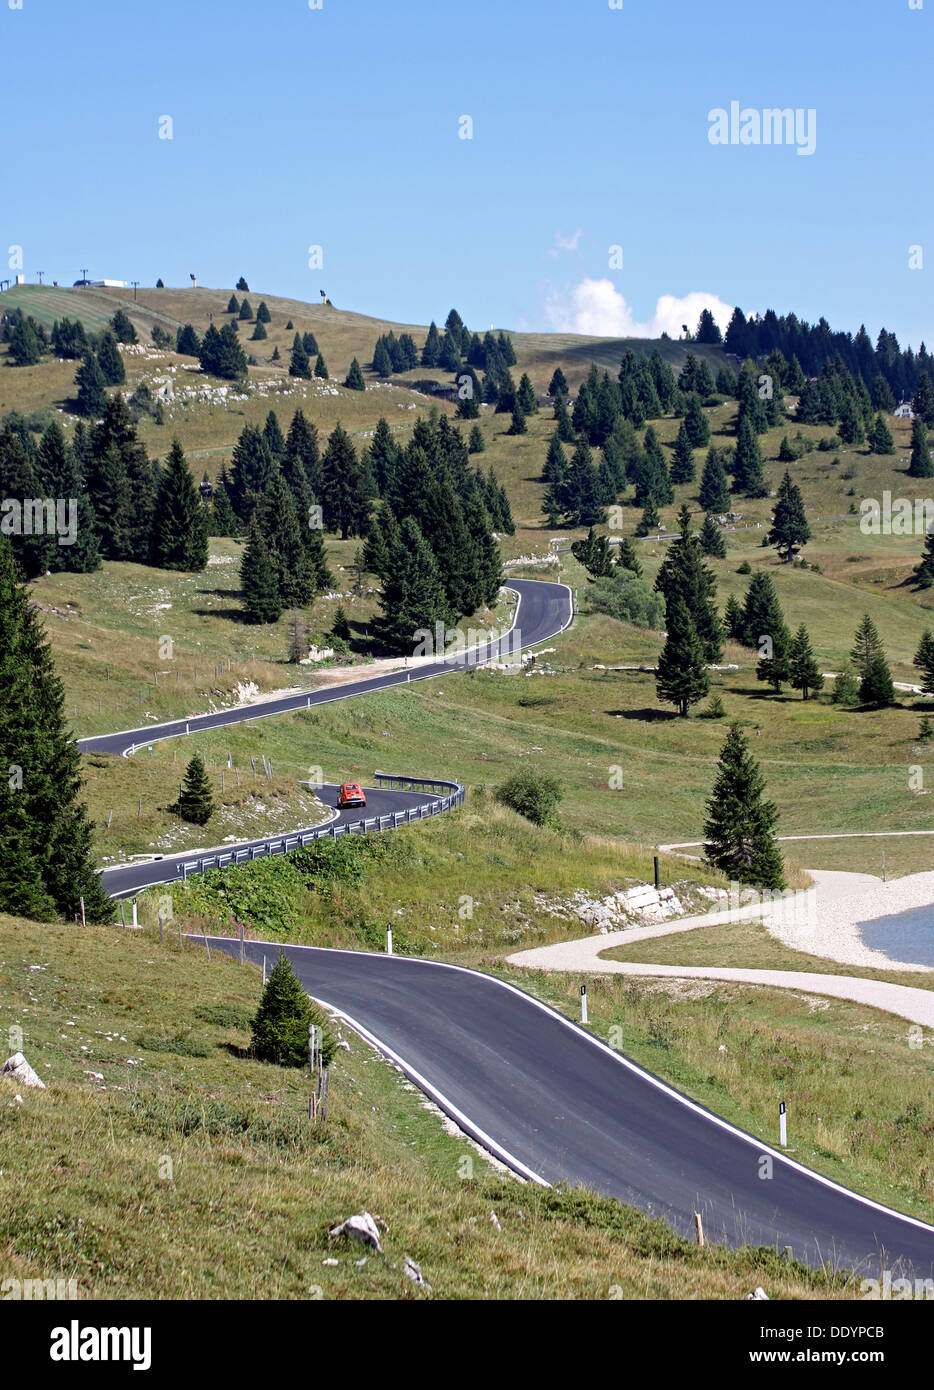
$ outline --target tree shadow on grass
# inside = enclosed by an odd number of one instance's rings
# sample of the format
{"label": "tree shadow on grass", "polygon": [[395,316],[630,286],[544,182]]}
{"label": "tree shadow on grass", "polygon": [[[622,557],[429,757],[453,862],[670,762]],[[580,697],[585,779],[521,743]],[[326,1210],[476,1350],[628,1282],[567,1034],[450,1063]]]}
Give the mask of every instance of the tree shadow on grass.
{"label": "tree shadow on grass", "polygon": [[645,709],[605,710],[606,714],[611,717],[621,717],[628,720],[651,723],[672,721],[680,718],[676,711],[654,708],[643,708]]}

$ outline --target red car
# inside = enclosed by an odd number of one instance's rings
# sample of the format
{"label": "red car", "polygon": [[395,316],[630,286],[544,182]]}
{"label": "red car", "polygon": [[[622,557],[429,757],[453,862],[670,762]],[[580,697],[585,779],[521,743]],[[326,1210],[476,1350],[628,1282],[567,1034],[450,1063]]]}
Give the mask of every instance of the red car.
{"label": "red car", "polygon": [[360,784],[352,783],[345,783],[340,786],[338,804],[340,808],[355,807],[366,807],[366,799]]}

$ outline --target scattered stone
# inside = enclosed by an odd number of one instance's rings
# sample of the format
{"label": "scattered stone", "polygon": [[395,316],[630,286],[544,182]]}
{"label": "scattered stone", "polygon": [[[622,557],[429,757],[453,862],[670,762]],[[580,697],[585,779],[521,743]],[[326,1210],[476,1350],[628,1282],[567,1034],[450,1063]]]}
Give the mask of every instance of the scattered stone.
{"label": "scattered stone", "polygon": [[[329,1230],[329,1235],[333,1238],[345,1235],[362,1242],[374,1248],[378,1253],[382,1253],[377,1220],[368,1211],[364,1211],[348,1218]],[[379,1222],[385,1228],[386,1223]]]}
{"label": "scattered stone", "polygon": [[21,1052],[17,1052],[6,1060],[0,1070],[0,1074],[4,1074],[17,1081],[24,1086],[45,1089],[45,1084],[28,1063]]}
{"label": "scattered stone", "polygon": [[757,1286],[754,1292],[746,1295],[744,1300],[762,1300],[769,1301],[769,1297],[761,1286]]}
{"label": "scattered stone", "polygon": [[403,1267],[403,1272],[413,1283],[424,1288],[430,1293],[431,1287],[424,1279],[420,1266],[406,1255]]}
{"label": "scattered stone", "polygon": [[502,1231],[502,1226],[494,1210],[490,1212],[489,1221],[497,1231]]}
{"label": "scattered stone", "polygon": [[335,1258],[327,1258],[322,1261],[323,1266],[329,1266],[333,1267],[339,1265],[339,1261]]}

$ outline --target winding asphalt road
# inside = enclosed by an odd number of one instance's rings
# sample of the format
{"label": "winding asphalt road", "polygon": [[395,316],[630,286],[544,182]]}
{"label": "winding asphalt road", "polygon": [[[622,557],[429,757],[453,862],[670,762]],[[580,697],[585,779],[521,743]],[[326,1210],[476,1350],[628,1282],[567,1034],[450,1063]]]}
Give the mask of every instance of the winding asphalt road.
{"label": "winding asphalt road", "polygon": [[[787,1247],[808,1263],[850,1267],[868,1278],[886,1268],[923,1277],[934,1277],[934,1228],[862,1197],[815,1173],[702,1108],[527,994],[492,977],[460,967],[401,957],[292,946],[284,947],[309,993],[343,1014],[349,1023],[389,1056],[464,1129],[516,1171],[533,1181],[581,1183],[663,1217],[685,1235],[693,1233],[693,1212],[701,1212],[708,1240]],[[544,642],[568,626],[572,616],[569,589],[556,583],[512,580],[519,599],[516,620],[523,647]],[[405,671],[323,691],[188,719],[190,732],[303,708],[405,683]],[[186,720],[84,740],[81,750],[126,753],[141,744],[186,733]],[[125,875],[140,871],[148,883],[172,881],[179,869],[167,860],[108,871],[104,883],[115,896],[126,895]],[[502,654],[502,643],[420,669],[415,679],[429,679]],[[280,950],[278,943],[248,942],[245,951],[254,962]],[[422,793],[374,792],[398,810],[401,796],[420,801]],[[235,954],[240,943],[213,937],[215,946]]]}

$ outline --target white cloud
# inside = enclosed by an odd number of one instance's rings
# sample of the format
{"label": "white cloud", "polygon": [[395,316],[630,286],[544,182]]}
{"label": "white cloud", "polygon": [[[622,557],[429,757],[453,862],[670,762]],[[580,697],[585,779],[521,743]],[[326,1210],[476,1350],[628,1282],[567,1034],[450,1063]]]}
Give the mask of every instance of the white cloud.
{"label": "white cloud", "polygon": [[725,332],[734,308],[713,294],[696,291],[682,297],[660,295],[651,319],[646,322],[638,322],[627,301],[610,279],[599,280],[585,279],[568,292],[552,292],[546,300],[545,310],[554,330],[596,336],[658,338],[664,331],[676,339],[681,333],[683,324],[687,324],[693,334],[702,309],[709,308],[721,329]]}
{"label": "white cloud", "polygon": [[548,259],[556,259],[560,252],[572,253],[578,251],[583,233],[583,228],[578,228],[568,236],[556,230],[554,239],[555,245],[544,253]]}

